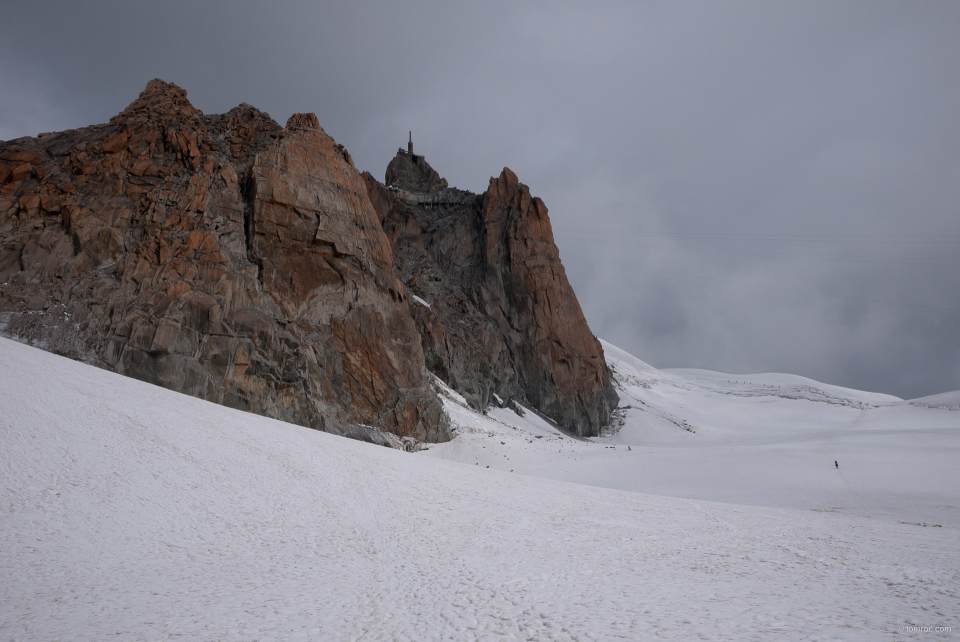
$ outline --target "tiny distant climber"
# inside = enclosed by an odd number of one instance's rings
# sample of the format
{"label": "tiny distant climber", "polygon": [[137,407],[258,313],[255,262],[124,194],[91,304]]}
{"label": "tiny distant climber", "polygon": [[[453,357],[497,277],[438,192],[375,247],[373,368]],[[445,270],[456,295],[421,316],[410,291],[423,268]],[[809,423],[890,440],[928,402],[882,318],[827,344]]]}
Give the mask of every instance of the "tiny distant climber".
{"label": "tiny distant climber", "polygon": [[835,466],[837,470],[839,468],[838,463],[835,459]]}

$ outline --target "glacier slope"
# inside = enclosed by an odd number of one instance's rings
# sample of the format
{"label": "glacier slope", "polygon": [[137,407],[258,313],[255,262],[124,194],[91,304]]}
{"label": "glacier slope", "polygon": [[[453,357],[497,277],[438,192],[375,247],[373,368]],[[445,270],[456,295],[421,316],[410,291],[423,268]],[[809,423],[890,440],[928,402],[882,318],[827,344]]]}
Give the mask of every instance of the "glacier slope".
{"label": "glacier slope", "polygon": [[[435,451],[411,455],[220,407],[0,338],[0,638],[14,640],[586,640],[590,639],[871,640],[894,637],[897,626],[954,624],[960,601],[960,577],[956,527],[931,528],[857,515],[695,501],[573,484],[431,458]],[[528,432],[523,444],[549,443],[560,465],[573,466],[572,442],[528,412],[520,427],[478,414],[450,448],[493,434]],[[663,445],[697,437],[657,418],[650,433]],[[621,454],[615,437],[592,445]]]}
{"label": "glacier slope", "polygon": [[620,426],[603,437],[586,440],[570,438],[529,412],[521,418],[509,409],[495,409],[482,418],[464,410],[448,390],[443,397],[459,436],[451,442],[432,446],[426,455],[518,473],[609,488],[692,499],[761,506],[839,512],[902,521],[960,526],[960,411],[947,405],[954,393],[936,396],[926,407],[923,400],[907,402],[888,395],[851,390],[787,374],[733,375],[700,370],[658,370],[607,342],[602,343],[618,387],[622,408]]}

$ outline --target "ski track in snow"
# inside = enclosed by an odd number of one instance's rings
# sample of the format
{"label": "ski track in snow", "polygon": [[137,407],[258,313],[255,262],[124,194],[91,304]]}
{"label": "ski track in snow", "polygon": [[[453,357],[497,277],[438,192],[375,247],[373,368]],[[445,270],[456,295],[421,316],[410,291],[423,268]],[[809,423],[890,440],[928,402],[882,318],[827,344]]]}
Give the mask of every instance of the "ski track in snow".
{"label": "ski track in snow", "polygon": [[[624,388],[661,412],[692,422],[699,432],[689,433],[655,413],[629,410],[620,433],[587,441],[566,438],[534,414],[497,409],[485,417],[468,411],[449,390],[445,401],[460,434],[454,441],[414,455],[365,444],[217,406],[0,339],[0,489],[0,639],[19,640],[692,640],[850,640],[915,639],[919,634],[896,634],[897,625],[956,626],[960,603],[960,558],[956,524],[919,527],[882,502],[857,514],[776,506],[777,491],[761,507],[710,502],[695,484],[669,497],[564,482],[560,477],[627,486],[629,470],[643,470],[644,445],[627,452],[623,442],[657,444],[650,462],[703,458],[699,443],[717,443],[716,453],[808,443],[788,430],[785,445],[769,435],[733,434],[730,425],[706,421],[716,408],[689,415],[669,395],[713,395],[754,403],[764,399],[726,396],[683,376],[633,367],[638,384]],[[842,413],[843,433],[878,425],[856,416],[890,408],[868,408],[789,399],[778,403],[814,405]],[[955,448],[957,413],[909,406],[912,413],[932,413],[951,430],[928,433],[941,450]],[[948,476],[933,496],[956,506],[957,478]],[[864,502],[874,501],[855,464],[848,474]],[[801,460],[822,446],[819,438],[785,459]],[[917,471],[912,490],[924,490],[927,478]],[[630,468],[616,465],[628,455],[642,457]],[[956,639],[954,634],[923,634],[924,639]],[[526,475],[507,472],[523,463]]]}

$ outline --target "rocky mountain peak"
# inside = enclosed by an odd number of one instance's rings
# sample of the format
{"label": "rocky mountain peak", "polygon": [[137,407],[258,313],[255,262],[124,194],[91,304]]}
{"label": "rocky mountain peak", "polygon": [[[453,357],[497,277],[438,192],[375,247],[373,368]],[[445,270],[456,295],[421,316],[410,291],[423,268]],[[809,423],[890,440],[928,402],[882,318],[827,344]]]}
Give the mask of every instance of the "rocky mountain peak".
{"label": "rocky mountain peak", "polygon": [[205,115],[188,103],[186,91],[174,84],[153,79],[136,100],[107,124],[0,143],[0,333],[188,395],[299,424],[394,446],[450,439],[450,423],[432,386],[428,370],[459,391],[477,408],[512,402],[534,408],[574,434],[591,436],[607,423],[617,400],[599,343],[590,332],[559,259],[545,205],[506,167],[482,196],[454,189],[420,156],[401,150],[386,169],[388,187],[357,171],[347,150],[324,132],[314,113],[293,114],[283,129],[266,114],[244,103],[225,114]]}
{"label": "rocky mountain peak", "polygon": [[297,129],[315,129],[323,131],[315,114],[316,113],[296,113],[291,116],[286,123],[286,127],[288,130]]}
{"label": "rocky mountain peak", "polygon": [[386,185],[414,192],[434,192],[441,188],[447,187],[448,183],[428,164],[423,156],[412,154],[401,149],[387,167],[385,177]]}
{"label": "rocky mountain peak", "polygon": [[393,249],[394,271],[417,301],[426,303],[410,307],[420,334],[427,368],[466,398],[475,408],[482,409],[492,404],[531,407],[555,421],[562,429],[580,436],[597,435],[619,401],[598,340],[593,336],[562,266],[545,204],[507,167],[490,181],[487,191],[479,196],[447,186],[423,158],[401,150],[387,168],[387,185],[411,192],[431,192],[429,197],[388,189],[366,174],[369,196]]}
{"label": "rocky mountain peak", "polygon": [[315,114],[294,114],[284,130],[265,113],[243,104],[225,114],[205,115],[191,106],[181,87],[155,79],[112,123],[0,143],[0,332],[41,347],[189,395],[298,424],[394,446],[449,439],[449,423],[427,375],[419,339],[402,287],[393,272],[391,249],[368,198],[366,186],[345,149],[322,131]]}
{"label": "rocky mountain peak", "polygon": [[503,197],[507,195],[511,195],[517,190],[520,185],[520,181],[514,172],[509,167],[504,167],[498,178],[491,177],[490,182],[490,186],[499,196]]}
{"label": "rocky mountain peak", "polygon": [[201,112],[191,105],[188,99],[186,90],[173,83],[169,83],[159,79],[154,79],[149,82],[136,100],[131,103],[119,114],[111,119],[113,123],[133,116],[146,114],[161,115],[201,116]]}

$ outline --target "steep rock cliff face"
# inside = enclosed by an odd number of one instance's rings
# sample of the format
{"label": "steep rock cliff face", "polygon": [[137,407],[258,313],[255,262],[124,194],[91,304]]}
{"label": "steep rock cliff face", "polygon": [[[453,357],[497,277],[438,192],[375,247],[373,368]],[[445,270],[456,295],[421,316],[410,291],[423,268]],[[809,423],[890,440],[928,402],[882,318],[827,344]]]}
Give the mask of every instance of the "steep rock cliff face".
{"label": "steep rock cliff face", "polygon": [[481,196],[450,188],[422,157],[400,151],[388,167],[385,186],[365,172],[370,197],[394,250],[394,269],[411,293],[423,302],[411,308],[420,331],[427,367],[479,408],[513,398],[555,420],[563,429],[581,436],[597,435],[618,402],[599,342],[591,333],[561,263],[546,208],[508,168],[491,180],[488,190]]}
{"label": "steep rock cliff face", "polygon": [[393,257],[362,180],[345,149],[324,133],[312,114],[294,115],[284,129],[253,107],[242,105],[223,115],[206,116],[191,106],[181,88],[155,79],[135,102],[105,125],[0,143],[0,330],[13,337],[190,395],[304,425],[396,446],[400,440],[377,429],[429,442],[449,439],[448,424],[438,400],[428,384],[421,344],[403,289],[391,269]]}

